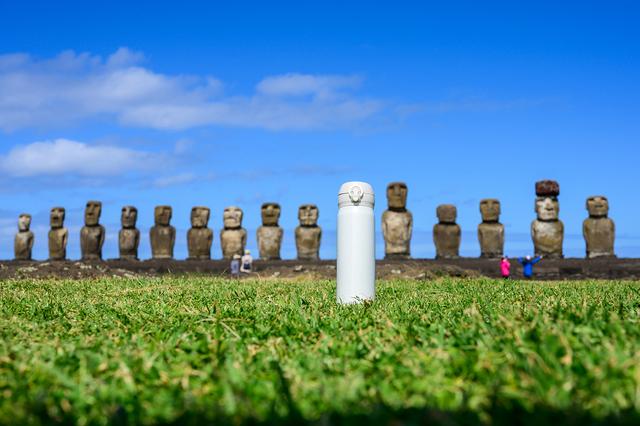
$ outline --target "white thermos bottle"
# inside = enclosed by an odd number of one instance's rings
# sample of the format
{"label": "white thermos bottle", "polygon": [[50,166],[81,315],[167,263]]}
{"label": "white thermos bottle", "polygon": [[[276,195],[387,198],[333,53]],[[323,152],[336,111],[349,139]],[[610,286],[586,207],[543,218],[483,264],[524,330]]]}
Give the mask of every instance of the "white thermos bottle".
{"label": "white thermos bottle", "polygon": [[375,296],[375,243],[374,196],[373,188],[365,182],[346,182],[340,188],[338,198],[337,245],[337,302],[343,304],[358,303],[367,300],[373,300]]}

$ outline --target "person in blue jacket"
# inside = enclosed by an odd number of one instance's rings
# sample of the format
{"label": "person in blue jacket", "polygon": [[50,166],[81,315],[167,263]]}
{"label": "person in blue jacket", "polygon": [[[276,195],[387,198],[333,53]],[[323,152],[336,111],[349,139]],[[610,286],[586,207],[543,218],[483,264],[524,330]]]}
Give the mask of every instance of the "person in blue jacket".
{"label": "person in blue jacket", "polygon": [[528,279],[532,277],[533,273],[533,265],[539,262],[544,256],[537,256],[533,259],[531,256],[527,256],[524,258],[518,258],[519,263],[521,263],[523,267],[523,274],[524,278]]}

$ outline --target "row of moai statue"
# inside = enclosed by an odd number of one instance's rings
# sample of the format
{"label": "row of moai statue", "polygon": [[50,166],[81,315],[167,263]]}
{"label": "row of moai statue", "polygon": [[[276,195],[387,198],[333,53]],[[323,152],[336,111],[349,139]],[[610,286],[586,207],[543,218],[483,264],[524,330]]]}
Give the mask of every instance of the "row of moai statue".
{"label": "row of moai statue", "polygon": [[[300,206],[298,213],[300,224],[295,231],[297,258],[301,260],[318,260],[322,231],[318,225],[319,209],[311,203]],[[281,209],[277,203],[264,203],[261,208],[262,224],[257,231],[257,236],[260,258],[265,260],[280,259],[280,250],[284,230],[278,225]],[[84,225],[81,230],[80,239],[82,260],[101,260],[106,230],[99,222],[102,209],[101,201],[89,201],[86,205],[84,216]],[[191,228],[187,231],[188,259],[201,260],[210,259],[213,240],[213,231],[208,226],[210,211],[209,207],[196,206],[191,209]],[[176,230],[170,223],[173,209],[169,206],[156,206],[154,212],[154,225],[149,232],[153,259],[173,259]],[[220,234],[220,239],[223,258],[230,259],[235,255],[244,255],[247,239],[247,231],[242,227],[243,211],[238,207],[232,206],[224,209],[223,216],[223,229]],[[119,232],[119,258],[123,260],[137,260],[140,240],[140,232],[136,227],[138,212],[134,206],[124,206],[121,212],[121,222],[122,228]],[[68,230],[64,228],[65,208],[55,206],[50,213],[50,230],[48,236],[49,260],[65,260],[68,240]],[[15,238],[15,260],[31,260],[34,241],[34,233],[30,231],[31,215],[21,214],[18,221],[19,230]]]}
{"label": "row of moai statue", "polygon": [[[551,258],[563,258],[564,225],[559,218],[559,206],[558,197],[560,193],[559,183],[551,180],[544,180],[536,183],[535,211],[537,216],[531,225],[531,233],[535,254]],[[382,228],[385,241],[385,258],[409,258],[413,219],[411,212],[406,208],[408,189],[404,182],[395,182],[388,185],[387,190],[388,209],[382,215]],[[609,205],[606,196],[591,196],[585,201],[589,216],[583,223],[583,234],[586,244],[586,258],[614,257],[615,223],[608,217]],[[498,258],[504,255],[504,225],[499,222],[501,207],[498,199],[484,199],[479,202],[482,221],[477,230],[482,258]],[[437,259],[449,259],[458,257],[461,240],[461,228],[456,222],[458,209],[452,204],[444,204],[437,207],[436,211],[438,222],[433,229],[433,236]]]}
{"label": "row of moai statue", "polygon": [[[559,219],[559,185],[556,181],[544,180],[536,183],[535,209],[537,217],[530,225],[535,254],[551,258],[563,258],[564,225]],[[407,206],[408,187],[404,182],[393,182],[387,188],[388,209],[381,215],[386,258],[409,258],[413,223],[413,217]],[[609,204],[605,196],[592,196],[587,199],[586,206],[590,216],[582,223],[588,258],[614,256],[615,224],[608,216]],[[498,258],[504,254],[504,225],[499,222],[501,207],[498,199],[484,199],[479,203],[482,222],[478,226],[478,237],[482,258]],[[457,210],[454,205],[446,204],[437,207],[438,222],[433,228],[433,237],[437,259],[459,258],[461,228],[456,222]],[[317,223],[319,212],[315,205],[305,204],[298,209],[299,226],[295,230],[297,258],[303,260],[318,260],[322,231]],[[266,260],[279,259],[284,230],[278,225],[281,209],[277,203],[264,203],[261,208],[262,224],[256,231],[260,258]],[[210,209],[206,207],[193,207],[191,214],[191,227],[187,234],[189,259],[210,259],[214,232],[208,227]],[[155,224],[150,231],[152,257],[156,259],[172,259],[177,231],[170,224],[173,209],[169,206],[156,206],[154,214]],[[85,225],[81,231],[81,251],[83,260],[101,259],[106,229],[99,223],[101,202],[89,201],[85,210]],[[225,208],[223,215],[224,229],[219,233],[223,257],[227,259],[244,253],[248,234],[242,226],[243,213],[240,207]],[[121,259],[138,259],[140,232],[136,228],[137,208],[125,205],[122,209],[121,221],[122,227],[119,233],[119,250]],[[49,240],[49,256],[51,260],[64,260],[69,232],[63,227],[65,208],[57,207],[51,210]],[[30,259],[34,238],[30,230],[31,216],[24,214],[19,217],[19,230],[15,240],[15,259]]]}

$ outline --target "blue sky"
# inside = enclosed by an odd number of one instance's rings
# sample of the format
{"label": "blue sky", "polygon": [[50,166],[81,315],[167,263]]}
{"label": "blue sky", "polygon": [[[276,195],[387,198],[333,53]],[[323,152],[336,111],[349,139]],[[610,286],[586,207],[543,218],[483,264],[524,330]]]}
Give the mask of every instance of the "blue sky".
{"label": "blue sky", "polygon": [[528,227],[534,215],[534,181],[548,177],[561,182],[560,208],[566,231],[565,254],[580,257],[585,254],[581,231],[587,195],[602,194],[609,198],[618,233],[616,247],[619,256],[640,256],[640,222],[638,212],[640,109],[640,10],[631,2],[440,2],[433,4],[402,2],[299,2],[218,4],[189,2],[109,2],[98,6],[63,2],[2,2],[0,11],[0,258],[11,258],[18,213],[32,213],[36,259],[47,257],[48,210],[55,205],[66,206],[70,232],[69,257],[79,257],[79,233],[85,201],[95,198],[104,202],[102,221],[108,229],[104,257],[116,257],[120,207],[129,203],[140,208],[141,257],[149,257],[148,231],[156,204],[172,204],[178,236],[175,257],[185,258],[190,207],[209,205],[214,236],[213,257],[220,257],[219,234],[224,206],[236,204],[244,209],[250,248],[255,249],[260,203],[273,200],[282,204],[281,224],[285,230],[283,257],[295,257],[293,230],[297,224],[297,206],[311,202],[320,205],[320,224],[325,230],[321,257],[335,256],[336,190],[346,180],[368,180],[378,192],[377,217],[386,209],[384,190],[389,181],[402,180],[409,184],[409,208],[414,214],[413,256],[433,257],[431,233],[437,204],[456,203],[463,236],[461,255],[479,255],[476,233],[479,199],[492,196],[501,199],[509,255],[521,255],[533,250]]}

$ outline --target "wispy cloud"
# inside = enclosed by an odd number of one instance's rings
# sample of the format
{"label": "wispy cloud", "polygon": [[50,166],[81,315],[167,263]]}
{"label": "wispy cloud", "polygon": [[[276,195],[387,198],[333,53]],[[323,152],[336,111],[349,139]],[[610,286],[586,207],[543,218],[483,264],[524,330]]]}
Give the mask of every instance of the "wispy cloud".
{"label": "wispy cloud", "polygon": [[259,169],[247,171],[233,171],[235,172],[197,174],[190,172],[164,176],[155,179],[151,182],[151,186],[161,188],[172,186],[189,184],[195,181],[201,182],[210,181],[228,180],[239,181],[251,181],[262,180],[286,176],[287,177],[328,176],[349,172],[351,169],[344,167],[325,166],[315,165],[299,165],[297,166],[274,169]]}
{"label": "wispy cloud", "polygon": [[90,177],[113,176],[127,172],[145,170],[152,163],[156,163],[161,160],[162,155],[113,146],[89,145],[85,143],[64,139],[58,139],[51,141],[43,141],[14,147],[5,155],[0,156],[0,171],[7,176],[21,178],[25,177],[71,175]]}
{"label": "wispy cloud", "polygon": [[191,183],[197,179],[197,176],[193,173],[188,172],[175,175],[165,176],[157,178],[153,182],[153,186],[160,188],[168,187],[171,186]]}
{"label": "wispy cloud", "polygon": [[212,76],[170,75],[156,72],[144,66],[144,58],[142,54],[122,48],[106,58],[85,53],[64,52],[51,59],[37,59],[25,54],[0,55],[0,130],[9,131],[25,128],[64,124],[89,119],[104,119],[115,120],[123,125],[160,129],[181,129],[211,125],[249,127],[271,129],[310,129],[343,127],[366,120],[383,110],[383,103],[379,100],[360,97],[353,94],[363,80],[357,76],[293,74],[268,76],[256,84],[254,93],[232,95],[224,93],[224,84]]}
{"label": "wispy cloud", "polygon": [[338,92],[344,89],[353,89],[358,87],[363,80],[357,76],[317,76],[292,73],[279,76],[268,77],[262,80],[257,86],[258,93],[271,96],[301,96],[310,95],[325,99],[330,98]]}

